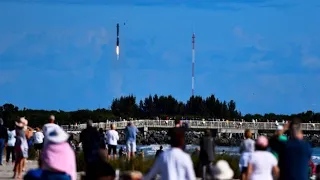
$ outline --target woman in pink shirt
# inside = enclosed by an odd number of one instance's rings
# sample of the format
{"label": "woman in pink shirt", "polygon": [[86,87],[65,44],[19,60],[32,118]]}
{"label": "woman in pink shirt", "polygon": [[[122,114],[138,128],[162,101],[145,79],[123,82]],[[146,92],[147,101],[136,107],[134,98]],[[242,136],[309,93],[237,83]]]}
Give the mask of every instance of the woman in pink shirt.
{"label": "woman in pink shirt", "polygon": [[[48,141],[45,145],[43,149],[42,159],[43,165],[42,167],[44,171],[43,171],[41,179],[56,179],[57,176],[63,177],[69,176],[71,180],[77,180],[76,165],[76,161],[75,154],[73,150],[67,141],[69,136],[60,126],[56,126],[46,131],[45,136]],[[67,177],[63,179],[68,179]]]}

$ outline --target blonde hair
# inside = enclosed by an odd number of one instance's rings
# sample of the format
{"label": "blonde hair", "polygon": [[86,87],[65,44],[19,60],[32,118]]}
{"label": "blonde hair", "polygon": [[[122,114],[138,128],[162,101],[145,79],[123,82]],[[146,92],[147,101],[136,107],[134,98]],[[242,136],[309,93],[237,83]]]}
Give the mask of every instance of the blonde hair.
{"label": "blonde hair", "polygon": [[252,133],[250,129],[246,129],[244,133],[245,138],[248,139],[252,137]]}
{"label": "blonde hair", "polygon": [[110,129],[114,130],[115,128],[116,130],[116,125],[115,124],[111,124],[110,127]]}

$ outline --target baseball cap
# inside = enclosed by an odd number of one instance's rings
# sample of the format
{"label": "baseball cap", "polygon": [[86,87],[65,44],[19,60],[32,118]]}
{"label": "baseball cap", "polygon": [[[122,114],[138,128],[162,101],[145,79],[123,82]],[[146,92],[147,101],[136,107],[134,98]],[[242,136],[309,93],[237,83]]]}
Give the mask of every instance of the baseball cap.
{"label": "baseball cap", "polygon": [[285,128],[281,125],[278,125],[277,128],[278,131],[280,131],[284,129]]}

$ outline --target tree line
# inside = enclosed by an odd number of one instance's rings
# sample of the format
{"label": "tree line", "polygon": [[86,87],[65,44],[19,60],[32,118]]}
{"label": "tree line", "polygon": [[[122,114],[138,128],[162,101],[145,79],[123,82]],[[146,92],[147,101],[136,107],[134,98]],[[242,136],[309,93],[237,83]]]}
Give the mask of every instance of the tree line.
{"label": "tree line", "polygon": [[213,95],[206,97],[196,96],[192,96],[185,102],[179,101],[171,95],[165,96],[151,95],[137,102],[136,97],[131,95],[114,99],[111,104],[111,108],[108,109],[102,108],[94,110],[88,110],[86,109],[68,112],[60,110],[59,111],[51,110],[39,110],[23,108],[20,108],[12,104],[5,104],[0,107],[0,116],[7,125],[11,125],[19,116],[24,116],[29,120],[29,124],[33,126],[40,126],[47,122],[49,115],[54,114],[59,124],[65,124],[84,123],[87,119],[91,119],[97,122],[104,122],[107,120],[115,120],[132,118],[137,119],[154,119],[158,118],[165,119],[168,117],[177,119],[179,118],[190,119],[215,118],[229,120],[238,120],[242,119],[246,121],[252,121],[252,119],[258,119],[258,121],[277,120],[289,120],[297,116],[302,119],[303,122],[320,122],[320,113],[315,113],[311,111],[304,112],[297,114],[288,115],[271,113],[261,114],[248,114],[242,115],[241,112],[236,109],[236,101],[230,100],[229,102],[220,100]]}

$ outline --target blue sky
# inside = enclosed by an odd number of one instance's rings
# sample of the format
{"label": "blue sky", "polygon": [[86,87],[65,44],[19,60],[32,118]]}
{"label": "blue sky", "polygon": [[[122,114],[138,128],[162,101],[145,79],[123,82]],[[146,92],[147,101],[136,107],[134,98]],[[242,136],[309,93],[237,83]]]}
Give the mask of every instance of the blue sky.
{"label": "blue sky", "polygon": [[[215,0],[207,1],[183,0],[159,0],[155,1],[133,0],[104,1],[100,0],[61,0],[53,2],[48,0],[36,1],[0,0],[0,103],[14,103],[20,107],[71,110],[85,108],[94,109],[100,107],[109,107],[113,98],[122,95],[135,94],[138,100],[150,94],[171,94],[180,100],[186,101],[191,93],[191,35],[194,30],[196,37],[195,93],[204,97],[214,93],[219,99],[236,101],[238,109],[244,113],[295,113],[308,110],[320,111],[320,25],[319,21],[320,11],[320,2],[313,0],[304,1],[298,0]],[[120,58],[117,62],[115,52],[116,30],[115,25],[120,22]]]}

